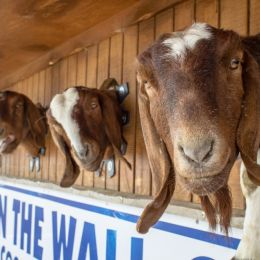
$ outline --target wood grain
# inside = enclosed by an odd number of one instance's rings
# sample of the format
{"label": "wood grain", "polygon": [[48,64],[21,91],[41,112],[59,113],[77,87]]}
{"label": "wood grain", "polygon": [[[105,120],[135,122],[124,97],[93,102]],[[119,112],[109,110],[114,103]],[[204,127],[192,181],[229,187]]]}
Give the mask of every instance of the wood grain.
{"label": "wood grain", "polygon": [[130,193],[134,193],[135,181],[135,160],[136,138],[136,116],[137,112],[136,103],[136,93],[137,95],[136,82],[135,61],[137,53],[138,29],[138,25],[134,25],[127,28],[124,33],[124,41],[123,64],[123,83],[128,82],[129,88],[129,94],[125,100],[123,104],[125,109],[130,112],[130,120],[128,124],[123,128],[123,133],[124,137],[127,141],[127,150],[125,155],[126,159],[130,162],[132,166],[131,170],[123,163],[121,163],[120,167],[120,191]]}
{"label": "wood grain", "polygon": [[[135,185],[135,193],[141,195],[151,195],[151,191],[152,179],[147,155],[142,132],[140,119],[139,112],[139,108],[138,111],[136,127],[136,162]],[[138,53],[142,52],[149,47],[154,40],[155,36],[154,34],[155,28],[155,21],[154,17],[140,23],[139,26],[139,32]]]}
{"label": "wood grain", "polygon": [[[44,181],[48,181],[49,179],[49,171],[50,155],[51,135],[49,129],[46,138],[46,150],[44,158],[42,161],[43,161],[43,169],[44,167],[43,175],[42,177]],[[52,68],[50,67],[45,70],[45,81],[44,102],[44,106],[48,108],[51,100],[51,95],[52,77]]]}
{"label": "wood grain", "polygon": [[[68,58],[64,58],[60,63],[59,70],[59,83],[57,91],[57,93],[61,93],[67,88],[68,84],[68,76],[70,72],[69,73],[68,66]],[[60,183],[64,173],[65,167],[65,163],[64,165],[65,158],[63,154],[57,148],[56,163],[56,173],[57,183]]]}
{"label": "wood grain", "polygon": [[[119,84],[122,82],[122,78],[123,46],[123,35],[122,33],[118,33],[110,38],[110,46],[109,65],[110,63],[109,70],[109,77],[111,78],[115,78]],[[115,165],[116,171],[114,176],[110,178],[107,174],[106,181],[106,189],[118,191],[120,189],[119,184],[120,186],[120,177],[121,163],[118,158],[115,157]]]}
{"label": "wood grain", "polygon": [[209,24],[215,27],[218,27],[219,22],[218,19],[218,10],[219,6],[218,4],[218,0],[197,0],[196,3],[196,11],[195,18],[196,22],[204,22]]}
{"label": "wood grain", "polygon": [[155,16],[155,38],[157,39],[164,33],[169,33],[173,31],[173,8],[170,8],[162,12]]}
{"label": "wood grain", "polygon": [[259,20],[260,14],[260,1],[258,0],[251,0],[250,3],[250,17],[249,32],[251,35],[255,34],[260,33],[260,18]]}
{"label": "wood grain", "polygon": [[[41,70],[43,71],[39,72],[39,76],[38,93],[38,99],[36,103],[41,103],[39,104],[44,105],[44,99],[45,81],[46,79],[45,70]],[[36,173],[36,178],[37,180],[41,180],[43,177],[44,171],[48,170],[42,166],[44,166],[44,160],[48,159],[47,158],[43,156],[40,156],[40,172],[38,173]]]}
{"label": "wood grain", "polygon": [[182,2],[181,3],[176,5],[174,9],[174,29],[175,31],[184,29],[186,27],[190,25],[191,25],[194,20],[194,2],[191,0]]}
{"label": "wood grain", "polygon": [[248,25],[247,26],[248,16],[248,5],[247,7],[248,1],[246,0],[236,0],[235,5],[233,1],[227,0],[222,0],[221,3],[220,24],[221,28],[227,29],[231,29],[237,32],[242,35],[247,35],[247,31]]}
{"label": "wood grain", "polygon": [[[110,39],[106,39],[102,41],[101,41],[98,46],[98,66],[97,73],[98,71],[97,78],[97,87],[98,89],[106,78],[107,80],[109,73],[109,59],[110,43]],[[100,188],[105,189],[106,179],[107,176],[105,167],[104,166],[102,172],[100,176],[94,176],[94,187],[96,188]]]}
{"label": "wood grain", "polygon": [[[50,144],[49,171],[49,181],[54,182],[52,183],[56,183],[60,184],[57,181],[57,170],[56,166],[57,158],[57,148],[52,139],[51,140]],[[54,95],[58,93],[59,87],[59,79],[60,67],[60,63],[56,63],[52,68],[51,88],[51,97],[53,98]]]}
{"label": "wood grain", "polygon": [[[94,46],[89,47],[87,51],[88,51],[87,71],[87,76],[86,74],[87,79],[86,83],[87,87],[94,88],[98,87],[97,86],[97,64],[98,46],[96,45],[92,45]],[[94,173],[89,171],[84,171],[83,180],[83,185],[86,187],[94,187]]]}

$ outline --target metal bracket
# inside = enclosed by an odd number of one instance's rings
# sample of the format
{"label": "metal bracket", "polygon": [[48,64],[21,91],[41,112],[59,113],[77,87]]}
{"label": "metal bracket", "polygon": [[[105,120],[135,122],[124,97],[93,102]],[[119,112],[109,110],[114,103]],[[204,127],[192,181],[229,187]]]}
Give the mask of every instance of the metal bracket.
{"label": "metal bracket", "polygon": [[35,157],[35,168],[37,173],[40,172],[40,157]]}
{"label": "metal bracket", "polygon": [[105,166],[107,171],[107,175],[110,177],[113,177],[115,174],[115,160],[114,156],[112,157],[111,158],[107,160],[103,160],[101,163],[101,164],[100,168],[96,171],[95,170],[95,175],[98,177],[100,177],[102,172],[103,167]]}
{"label": "metal bracket", "polygon": [[108,160],[105,161],[106,165],[107,173],[110,178],[114,176],[115,174],[115,160],[114,156]]}
{"label": "metal bracket", "polygon": [[123,102],[126,97],[129,93],[129,88],[128,83],[126,83],[116,86],[116,91],[118,95],[119,101],[121,103]]}
{"label": "metal bracket", "polygon": [[41,147],[39,151],[39,154],[44,156],[46,152],[46,148],[42,147]]}
{"label": "metal bracket", "polygon": [[30,157],[29,166],[29,172],[33,172],[35,164],[35,161],[33,156],[31,159]]}
{"label": "metal bracket", "polygon": [[124,139],[121,144],[120,150],[122,155],[125,155],[126,153],[127,147],[127,143]]}
{"label": "metal bracket", "polygon": [[29,171],[32,172],[33,172],[35,168],[36,172],[40,172],[40,157],[32,157],[31,159],[30,157],[29,166]]}
{"label": "metal bracket", "polygon": [[122,121],[122,124],[125,125],[129,122],[130,118],[130,115],[129,111],[125,110],[122,110],[122,119],[121,117]]}

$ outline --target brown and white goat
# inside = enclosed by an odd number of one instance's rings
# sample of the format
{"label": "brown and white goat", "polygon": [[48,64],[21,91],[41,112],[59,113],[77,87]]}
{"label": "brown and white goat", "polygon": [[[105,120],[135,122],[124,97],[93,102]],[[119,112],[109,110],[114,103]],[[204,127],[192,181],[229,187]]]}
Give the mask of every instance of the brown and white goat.
{"label": "brown and white goat", "polygon": [[111,158],[115,154],[125,160],[122,156],[121,147],[124,143],[124,139],[122,133],[122,122],[121,115],[122,111],[118,101],[116,91],[107,89],[115,80],[109,79],[105,81],[100,89],[92,89],[85,87],[77,86],[66,89],[63,93],[55,95],[51,102],[50,107],[47,113],[47,117],[51,133],[55,143],[66,159],[66,164],[64,174],[60,184],[63,187],[69,187],[75,182],[80,172],[79,166],[89,171],[97,171],[101,166],[103,160]]}
{"label": "brown and white goat", "polygon": [[11,91],[4,91],[0,93],[0,154],[10,153],[14,151],[19,144],[23,145],[28,152],[30,156],[34,157],[38,157],[40,154],[42,149],[45,149],[45,138],[47,131],[47,124],[45,116],[45,109],[39,104],[35,105],[30,99],[23,94]]}
{"label": "brown and white goat", "polygon": [[147,153],[153,176],[163,176],[160,190],[153,202],[146,207],[137,224],[137,231],[144,233],[160,218],[169,203],[175,188],[175,178],[182,184],[185,189],[200,196],[202,206],[212,228],[216,227],[216,214],[220,213],[220,223],[227,233],[232,213],[232,201],[227,183],[230,171],[236,159],[239,151],[247,170],[249,178],[256,184],[260,185],[260,168],[256,162],[256,156],[260,141],[260,72],[259,68],[260,60],[260,35],[242,38],[233,31],[218,29],[206,24],[197,23],[183,31],[165,34],[150,47],[138,56],[137,76],[140,87],[139,92],[139,107],[142,127]]}

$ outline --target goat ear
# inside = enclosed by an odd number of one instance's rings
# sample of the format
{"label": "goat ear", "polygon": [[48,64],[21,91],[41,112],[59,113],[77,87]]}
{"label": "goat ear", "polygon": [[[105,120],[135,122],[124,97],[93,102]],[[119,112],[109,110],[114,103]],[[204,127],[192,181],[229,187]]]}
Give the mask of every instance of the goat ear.
{"label": "goat ear", "polygon": [[64,155],[66,163],[65,164],[65,168],[62,180],[61,179],[60,186],[63,187],[68,187],[72,186],[75,182],[80,172],[79,166],[78,166],[74,160],[71,155],[70,150],[63,137],[64,133],[64,131],[62,128],[56,121],[52,116],[50,110],[48,110],[47,114],[47,118],[49,126],[50,131],[54,142],[58,148],[60,152]]}
{"label": "goat ear", "polygon": [[244,55],[243,74],[244,98],[240,121],[239,124],[237,136],[237,142],[241,155],[243,161],[247,170],[249,177],[255,184],[260,185],[260,167],[257,163],[257,152],[259,148],[260,140],[260,78],[260,74],[259,65],[247,48],[246,49]]}
{"label": "goat ear", "polygon": [[26,121],[29,127],[32,136],[35,143],[39,148],[44,147],[45,147],[45,135],[47,131],[47,126],[44,118],[45,116],[41,114],[40,110],[33,103],[29,98],[25,97],[25,113]]}
{"label": "goat ear", "polygon": [[163,214],[169,203],[173,194],[175,187],[175,177],[174,172],[172,167],[167,149],[164,143],[161,139],[157,131],[154,123],[151,116],[149,106],[149,99],[144,91],[144,87],[142,82],[138,76],[139,86],[139,90],[138,101],[141,123],[145,144],[149,162],[153,176],[153,179],[161,179],[157,177],[163,175],[163,179],[161,187],[158,193],[153,201],[149,204],[146,207],[139,219],[137,226],[137,232],[144,233],[148,232],[149,228],[156,223],[161,216]]}

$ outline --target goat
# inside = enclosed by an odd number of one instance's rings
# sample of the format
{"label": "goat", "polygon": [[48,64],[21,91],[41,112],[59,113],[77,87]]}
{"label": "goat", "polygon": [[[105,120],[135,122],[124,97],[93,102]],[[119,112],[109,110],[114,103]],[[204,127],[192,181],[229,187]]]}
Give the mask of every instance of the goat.
{"label": "goat", "polygon": [[216,214],[220,215],[220,223],[227,235],[232,213],[232,203],[231,196],[227,183],[230,171],[236,159],[239,151],[247,170],[249,177],[256,185],[260,185],[260,168],[256,161],[256,156],[260,141],[260,104],[259,100],[260,96],[260,35],[241,38],[235,31],[218,29],[204,23],[195,23],[184,31],[164,34],[150,47],[138,56],[137,65],[137,79],[139,83],[139,109],[143,134],[149,161],[153,176],[163,176],[160,190],[153,201],[146,207],[137,224],[137,230],[142,233],[146,233],[152,225],[156,223],[165,210],[174,192],[176,178],[187,191],[200,196],[202,208],[205,212],[211,229],[215,229],[217,223]]}
{"label": "goat", "polygon": [[122,133],[122,122],[121,118],[122,112],[115,90],[107,90],[115,84],[115,79],[107,79],[103,84],[100,89],[95,89],[79,86],[68,88],[63,93],[55,95],[52,100],[47,114],[47,118],[51,133],[55,143],[66,159],[66,164],[64,174],[60,184],[63,187],[69,187],[75,182],[80,172],[80,167],[90,171],[96,171],[102,166],[102,161],[111,158],[115,153],[129,165],[125,158],[122,155],[121,147],[125,142]]}
{"label": "goat", "polygon": [[48,128],[45,116],[45,109],[39,104],[35,105],[29,98],[22,94],[12,91],[4,91],[0,93],[0,153],[5,154],[13,152],[19,144],[23,145],[28,152],[30,156],[37,157],[41,154],[43,149],[45,149],[45,137],[47,133]]}
{"label": "goat", "polygon": [[[260,187],[259,187],[251,181],[249,177],[245,167],[242,162],[240,172],[240,181],[243,194],[246,200],[246,210],[244,222],[243,233],[240,243],[235,256],[233,259],[260,259],[260,224],[259,220],[260,212]],[[260,151],[258,151],[258,158],[257,162],[260,163]]]}

